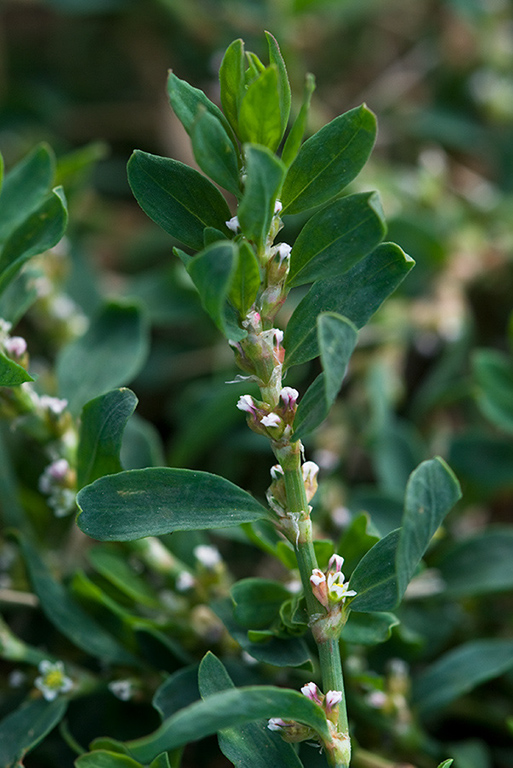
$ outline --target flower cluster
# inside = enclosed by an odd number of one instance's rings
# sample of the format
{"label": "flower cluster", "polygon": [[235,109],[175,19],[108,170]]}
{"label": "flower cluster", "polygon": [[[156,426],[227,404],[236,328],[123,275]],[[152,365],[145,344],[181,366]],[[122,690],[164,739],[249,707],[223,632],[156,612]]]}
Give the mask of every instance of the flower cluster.
{"label": "flower cluster", "polygon": [[313,594],[328,612],[335,606],[339,606],[343,605],[346,599],[356,595],[356,591],[348,589],[348,583],[344,581],[344,575],[341,570],[344,562],[344,558],[337,554],[333,554],[329,561],[328,568],[325,573],[316,568],[312,572],[310,579]]}
{"label": "flower cluster", "polygon": [[[343,698],[342,691],[330,690],[324,695],[313,681],[301,687],[301,693],[324,709],[327,719],[332,722],[336,722],[338,717],[338,707]],[[295,742],[302,741],[309,738],[315,738],[315,732],[307,726],[301,724],[294,721],[285,720],[281,718],[271,718],[268,722],[268,728],[273,731],[279,732],[283,739],[289,742]]]}
{"label": "flower cluster", "polygon": [[70,466],[66,459],[61,457],[51,462],[44,470],[39,479],[39,490],[43,493],[48,496],[48,504],[53,510],[56,517],[62,517],[72,512],[75,508],[75,489],[76,473]]}
{"label": "flower cluster", "polygon": [[286,432],[290,432],[296,409],[296,403],[299,396],[298,391],[290,387],[283,387],[280,391],[278,405],[273,409],[269,404],[257,400],[250,395],[242,395],[237,404],[237,408],[247,413],[248,424],[252,430],[260,434],[264,434],[272,439],[280,439]]}

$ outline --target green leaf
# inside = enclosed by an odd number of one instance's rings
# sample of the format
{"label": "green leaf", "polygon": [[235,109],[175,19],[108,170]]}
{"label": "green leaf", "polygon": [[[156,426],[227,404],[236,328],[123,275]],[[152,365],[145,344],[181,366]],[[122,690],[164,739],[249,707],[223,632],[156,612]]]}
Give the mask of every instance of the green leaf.
{"label": "green leaf", "polygon": [[290,257],[290,269],[286,284],[290,287],[333,277],[338,277],[349,270],[354,264],[373,250],[383,238],[386,228],[379,195],[375,192],[347,196],[335,201],[310,218],[301,231],[293,246]]}
{"label": "green leaf", "polygon": [[3,186],[4,170],[4,163],[2,155],[0,151],[0,193],[1,195],[2,184]]}
{"label": "green leaf", "polygon": [[506,432],[513,433],[513,363],[510,357],[496,350],[485,349],[475,351],[472,359],[473,371],[478,387],[476,395],[478,405],[485,416],[495,425]]}
{"label": "green leaf", "polygon": [[99,540],[124,541],[181,530],[197,530],[228,527],[267,516],[267,510],[248,493],[222,477],[205,472],[167,468],[148,468],[139,470],[131,470],[99,479],[79,492],[77,500],[80,511],[77,524],[88,535]]}
{"label": "green leaf", "polygon": [[128,164],[128,178],[133,193],[139,204],[146,214],[169,234],[186,245],[196,250],[201,250],[203,246],[203,231],[205,227],[213,227],[226,232],[225,223],[231,215],[226,201],[216,187],[199,172],[178,161],[157,156],[137,150],[132,154]]}
{"label": "green leaf", "polygon": [[394,608],[397,604],[397,586],[395,564],[395,558],[400,529],[393,531],[375,544],[359,562],[352,575],[348,587],[358,593],[350,603],[351,610],[366,612],[384,612]]}
{"label": "green leaf", "polygon": [[197,679],[198,675],[198,663],[184,668],[180,669],[169,676],[159,687],[155,693],[152,702],[153,707],[156,709],[163,720],[174,714],[185,706],[193,703],[200,698]]}
{"label": "green leaf", "polygon": [[0,723],[0,765],[4,768],[18,768],[24,756],[40,742],[63,718],[67,707],[67,702],[65,698],[60,697],[50,702],[43,699],[31,700],[22,704],[19,708],[7,715]]}
{"label": "green leaf", "polygon": [[0,386],[4,386],[11,387],[16,386],[28,381],[34,381],[34,380],[23,367],[0,352]]}
{"label": "green leaf", "polygon": [[149,344],[149,330],[146,317],[138,306],[127,302],[117,302],[113,301],[106,304],[92,321],[86,333],[63,348],[57,360],[57,375],[60,395],[68,400],[69,407],[72,413],[78,414],[83,405],[93,398],[123,384],[129,383],[140,370],[147,357]]}
{"label": "green leaf", "polygon": [[0,243],[4,242],[15,229],[25,221],[41,204],[46,197],[53,182],[55,161],[51,150],[46,146],[42,144],[37,147],[8,172],[5,176],[0,196]]}
{"label": "green leaf", "polygon": [[452,758],[445,760],[439,764],[438,768],[450,768],[450,765],[451,767],[453,763],[453,759]]}
{"label": "green leaf", "polygon": [[[271,732],[268,728],[265,719],[235,728],[228,728],[219,732],[218,737],[220,749],[236,768],[268,768],[272,766],[276,768],[302,768],[302,764],[295,752],[291,744],[286,743],[279,735]],[[220,660],[209,651],[202,660],[199,671],[199,684],[202,696],[205,700],[212,695],[227,690],[234,690],[234,685],[226,669]]]}
{"label": "green leaf", "polygon": [[228,46],[221,63],[219,72],[220,88],[220,97],[224,113],[236,134],[238,135],[238,118],[240,105],[245,94],[244,51],[244,44],[241,39],[237,39]]}
{"label": "green leaf", "polygon": [[283,214],[295,214],[327,202],[341,192],[358,174],[366,163],[374,144],[376,133],[376,118],[363,104],[339,116],[322,128],[305,142],[290,167],[284,183],[281,198],[283,206]]}
{"label": "green leaf", "polygon": [[170,71],[167,83],[167,87],[171,105],[173,110],[181,122],[188,134],[191,135],[194,124],[202,110],[206,110],[207,113],[218,120],[224,128],[229,137],[231,142],[236,146],[230,125],[222,111],[212,102],[208,98],[203,91],[194,87],[185,81],[177,77],[174,73]]}
{"label": "green leaf", "polygon": [[77,646],[92,656],[96,656],[104,661],[123,664],[138,664],[137,660],[127,651],[98,623],[77,604],[63,585],[53,578],[34,547],[27,538],[17,535],[19,541],[32,586],[40,601],[41,608],[50,623]]}
{"label": "green leaf", "polygon": [[130,389],[123,388],[111,391],[88,402],[82,410],[79,427],[79,440],[77,452],[77,485],[78,489],[106,474],[111,474],[121,471],[120,453],[123,434],[127,421],[134,411],[138,401],[134,393]]}
{"label": "green leaf", "polygon": [[58,243],[62,237],[66,228],[68,216],[66,202],[61,188],[56,188],[40,204],[10,235],[5,243],[0,256],[0,293],[5,289],[28,260],[32,257],[44,252]]}
{"label": "green leaf", "polygon": [[246,172],[245,190],[237,213],[241,230],[247,239],[254,242],[260,249],[264,246],[268,235],[274,213],[274,205],[282,184],[285,172],[285,168],[282,162],[263,146],[245,146]]}
{"label": "green leaf", "polygon": [[238,249],[236,243],[227,240],[213,243],[190,261],[187,270],[199,292],[202,304],[205,309],[216,325],[227,338],[239,340],[248,334],[228,315],[226,302],[237,269],[238,259]]}
{"label": "green leaf", "polygon": [[291,90],[286,68],[278,43],[272,34],[266,31],[265,34],[268,44],[270,65],[275,65],[277,70],[278,78],[279,111],[281,122],[281,133],[280,140],[286,130],[290,113],[291,103]]}
{"label": "green leaf", "polygon": [[386,641],[390,637],[392,628],[400,623],[394,614],[385,612],[361,613],[351,611],[347,622],[342,631],[342,639],[346,642],[359,645],[374,645]]}
{"label": "green leaf", "polygon": [[318,732],[326,740],[330,739],[326,718],[321,708],[315,703],[296,691],[270,686],[250,686],[225,690],[214,694],[181,710],[167,720],[153,733],[146,737],[125,743],[131,755],[142,762],[148,762],[163,751],[174,749],[189,742],[194,741],[228,728],[235,728],[263,718],[279,717],[296,720],[309,726]]}
{"label": "green leaf", "polygon": [[231,140],[222,123],[208,111],[202,111],[193,125],[191,131],[192,147],[196,161],[201,169],[214,181],[237,197],[241,196],[239,181],[239,172],[238,155]]}
{"label": "green leaf", "polygon": [[262,629],[267,627],[278,617],[282,603],[290,598],[290,593],[283,584],[269,579],[257,578],[247,578],[239,581],[232,587],[230,592],[234,605],[233,615],[236,621],[243,627],[250,629]]}
{"label": "green leaf", "polygon": [[299,439],[316,427],[325,419],[340,390],[347,369],[348,363],[357,341],[357,330],[351,322],[343,317],[334,313],[321,313],[317,319],[318,342],[324,371],[315,380],[309,388],[300,402],[294,422],[294,439]]}
{"label": "green leaf", "polygon": [[453,701],[482,683],[501,675],[513,667],[513,641],[501,639],[480,639],[468,642],[450,651],[439,658],[423,672],[414,682],[412,691],[414,703],[423,716],[434,715]]}
{"label": "green leaf", "polygon": [[414,265],[414,261],[394,243],[383,243],[346,273],[338,278],[317,281],[294,311],[287,326],[284,339],[284,346],[286,350],[285,363],[287,367],[305,362],[319,355],[316,325],[317,316],[322,312],[335,312],[346,317],[359,329],[363,327],[383,302],[399,285]]}
{"label": "green leaf", "polygon": [[282,124],[282,117],[280,111],[279,77],[276,65],[271,64],[254,79],[248,87],[240,105],[238,120],[238,127],[239,137],[242,142],[262,145],[274,153],[277,148],[283,135]]}
{"label": "green leaf", "polygon": [[137,574],[126,559],[126,551],[116,549],[114,545],[100,545],[89,549],[87,556],[93,568],[118,589],[133,600],[141,604],[156,608],[160,607],[159,598],[155,591],[150,587],[150,583]]}
{"label": "green leaf", "polygon": [[444,552],[443,557],[435,563],[445,584],[445,595],[450,598],[472,597],[492,593],[497,593],[513,589],[513,526],[493,526],[487,530],[457,543]]}
{"label": "green leaf", "polygon": [[261,278],[259,264],[253,249],[248,242],[242,240],[239,244],[239,256],[236,269],[233,274],[229,294],[229,298],[231,302],[238,311],[242,317],[245,317],[256,299],[261,283]]}
{"label": "green leaf", "polygon": [[97,750],[92,752],[82,755],[75,760],[74,765],[78,768],[144,768],[140,763],[127,756],[117,753],[104,750]]}
{"label": "green leaf", "polygon": [[284,164],[289,167],[296,157],[299,151],[306,129],[312,95],[315,89],[315,79],[313,75],[308,73],[305,79],[305,85],[302,105],[289,133],[284,145],[281,158]]}
{"label": "green leaf", "polygon": [[410,476],[406,489],[405,505],[396,558],[398,598],[402,598],[411,579],[434,534],[447,514],[461,496],[459,484],[453,472],[439,456],[431,460],[423,462]]}

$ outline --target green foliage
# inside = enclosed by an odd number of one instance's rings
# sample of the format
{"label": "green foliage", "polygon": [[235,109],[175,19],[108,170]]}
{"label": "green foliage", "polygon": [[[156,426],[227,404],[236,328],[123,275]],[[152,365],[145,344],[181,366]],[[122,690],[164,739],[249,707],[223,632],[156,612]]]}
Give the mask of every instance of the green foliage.
{"label": "green foliage", "polygon": [[58,699],[50,702],[41,699],[24,702],[20,707],[0,721],[0,752],[1,764],[7,768],[17,768],[23,759],[24,755],[36,745],[62,720],[67,708],[67,702],[63,699]]}

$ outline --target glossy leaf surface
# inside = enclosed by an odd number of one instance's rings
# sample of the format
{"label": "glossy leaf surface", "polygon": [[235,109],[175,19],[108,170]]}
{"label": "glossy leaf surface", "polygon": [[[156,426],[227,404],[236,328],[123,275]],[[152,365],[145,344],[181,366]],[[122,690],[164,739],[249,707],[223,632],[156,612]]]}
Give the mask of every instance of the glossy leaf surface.
{"label": "glossy leaf surface", "polygon": [[386,229],[379,196],[373,192],[347,196],[335,201],[324,208],[309,219],[295,241],[290,258],[290,269],[287,281],[288,287],[339,276],[349,270],[354,264],[373,250],[383,238]]}
{"label": "glossy leaf surface", "polygon": [[399,285],[414,265],[414,261],[396,245],[392,243],[383,243],[341,277],[329,280],[321,280],[315,283],[297,307],[291,317],[285,333],[284,344],[286,350],[285,367],[305,362],[317,356],[319,352],[316,325],[317,316],[322,312],[335,312],[346,317],[359,329],[363,327],[384,301]]}
{"label": "glossy leaf surface", "polygon": [[352,575],[349,584],[350,589],[354,589],[358,593],[351,601],[351,609],[356,611],[369,612],[375,611],[384,612],[394,608],[397,604],[397,585],[395,563],[395,558],[399,535],[399,530],[395,530],[376,543],[359,562]]}
{"label": "glossy leaf surface", "polygon": [[423,462],[411,475],[406,488],[405,507],[397,551],[397,582],[399,599],[401,598],[433,536],[447,514],[461,496],[459,484],[453,472],[440,457]]}
{"label": "glossy leaf surface", "polygon": [[220,122],[233,142],[233,135],[229,124],[223,112],[208,98],[204,92],[199,89],[194,87],[187,82],[179,78],[172,72],[170,71],[167,84],[168,93],[171,105],[175,113],[181,122],[188,134],[191,135],[192,129],[202,110],[206,111]]}
{"label": "glossy leaf surface", "polygon": [[366,163],[374,144],[376,133],[376,120],[374,115],[363,105],[339,116],[322,128],[304,143],[289,169],[282,191],[283,214],[295,214],[327,202],[340,193],[358,174]]}
{"label": "glossy leaf surface", "polygon": [[220,120],[209,112],[204,110],[193,124],[191,130],[191,137],[194,156],[199,166],[207,175],[221,186],[239,198],[240,196],[238,158],[234,145]]}
{"label": "glossy leaf surface", "polygon": [[227,203],[216,187],[199,172],[176,160],[161,157],[136,150],[130,159],[128,165],[128,178],[133,193],[139,204],[148,216],[172,236],[192,249],[199,250],[203,247],[203,231],[205,227],[213,227],[225,231],[225,223],[231,216]]}
{"label": "glossy leaf surface", "polygon": [[264,245],[268,234],[274,212],[274,205],[283,181],[285,169],[281,161],[277,158],[267,149],[261,146],[245,146],[246,168],[246,178],[244,194],[238,209],[238,217],[241,229],[246,238],[254,242],[259,248]]}
{"label": "glossy leaf surface", "polygon": [[220,95],[224,113],[235,132],[238,134],[238,118],[240,106],[245,93],[244,54],[244,44],[241,39],[237,39],[228,46],[221,63],[219,72],[220,88]]}
{"label": "glossy leaf surface", "polygon": [[77,452],[77,485],[78,489],[104,475],[122,471],[120,453],[123,434],[127,421],[134,411],[137,404],[137,398],[131,390],[125,388],[114,390],[90,401],[83,408],[80,421],[79,432],[79,442]]}
{"label": "glossy leaf surface", "polygon": [[205,472],[167,468],[148,468],[139,470],[131,470],[99,479],[79,492],[77,502],[80,509],[78,520],[79,527],[90,536],[101,540],[124,541],[181,530],[198,530],[231,526],[265,517],[267,513],[264,507],[248,493],[222,477]]}
{"label": "glossy leaf surface", "polygon": [[282,136],[282,120],[280,106],[279,77],[276,65],[270,65],[259,74],[257,78],[250,83],[240,105],[238,120],[238,134],[242,142],[256,144],[266,147],[272,152],[276,151]]}

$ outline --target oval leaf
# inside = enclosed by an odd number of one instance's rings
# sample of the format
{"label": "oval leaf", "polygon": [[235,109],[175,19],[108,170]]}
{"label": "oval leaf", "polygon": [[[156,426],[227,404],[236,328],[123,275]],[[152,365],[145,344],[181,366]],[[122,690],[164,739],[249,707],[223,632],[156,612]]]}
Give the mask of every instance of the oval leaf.
{"label": "oval leaf", "polygon": [[40,699],[29,701],[5,717],[0,723],[0,765],[4,768],[16,768],[20,766],[24,755],[34,747],[62,720],[67,708],[67,700],[61,697],[50,702]]}
{"label": "oval leaf", "polygon": [[167,86],[170,102],[173,110],[181,122],[187,132],[190,136],[194,124],[202,109],[206,111],[220,122],[229,136],[231,141],[234,142],[234,138],[228,122],[222,111],[212,102],[208,98],[204,92],[194,87],[187,82],[178,78],[173,72],[169,72]]}
{"label": "oval leaf", "polygon": [[274,213],[274,205],[282,184],[285,173],[285,168],[282,162],[263,146],[245,146],[246,174],[245,191],[238,209],[238,217],[241,229],[247,239],[254,242],[259,248],[263,247],[268,235]]}
{"label": "oval leaf", "polygon": [[222,123],[209,112],[203,111],[193,125],[191,131],[191,137],[194,156],[199,166],[207,175],[221,186],[236,196],[240,197],[238,157],[232,142]]}
{"label": "oval leaf", "polygon": [[203,247],[203,231],[205,227],[213,227],[227,232],[224,224],[231,216],[227,203],[216,187],[199,172],[176,160],[157,156],[136,150],[130,159],[128,165],[128,179],[135,198],[147,215],[167,232],[181,242],[198,251]]}
{"label": "oval leaf", "polygon": [[322,128],[304,143],[289,169],[282,191],[283,214],[295,214],[329,201],[343,190],[358,174],[365,164],[371,152],[376,136],[376,119],[366,106],[362,105],[339,116]]}
{"label": "oval leaf", "polygon": [[125,541],[182,530],[198,530],[233,526],[267,516],[267,510],[248,493],[222,477],[205,472],[170,468],[148,468],[139,470],[131,470],[99,479],[79,492],[77,499],[79,508],[78,525],[87,535],[100,540]]}
{"label": "oval leaf", "polygon": [[350,579],[349,587],[358,593],[349,604],[352,610],[364,612],[381,612],[390,610],[397,605],[397,587],[395,567],[395,558],[400,529],[396,529],[375,544],[359,562]]}
{"label": "oval leaf", "polygon": [[273,152],[277,149],[283,134],[280,104],[280,96],[277,66],[272,64],[261,72],[250,84],[242,100],[239,111],[238,120],[239,136],[241,141],[261,145]]}

